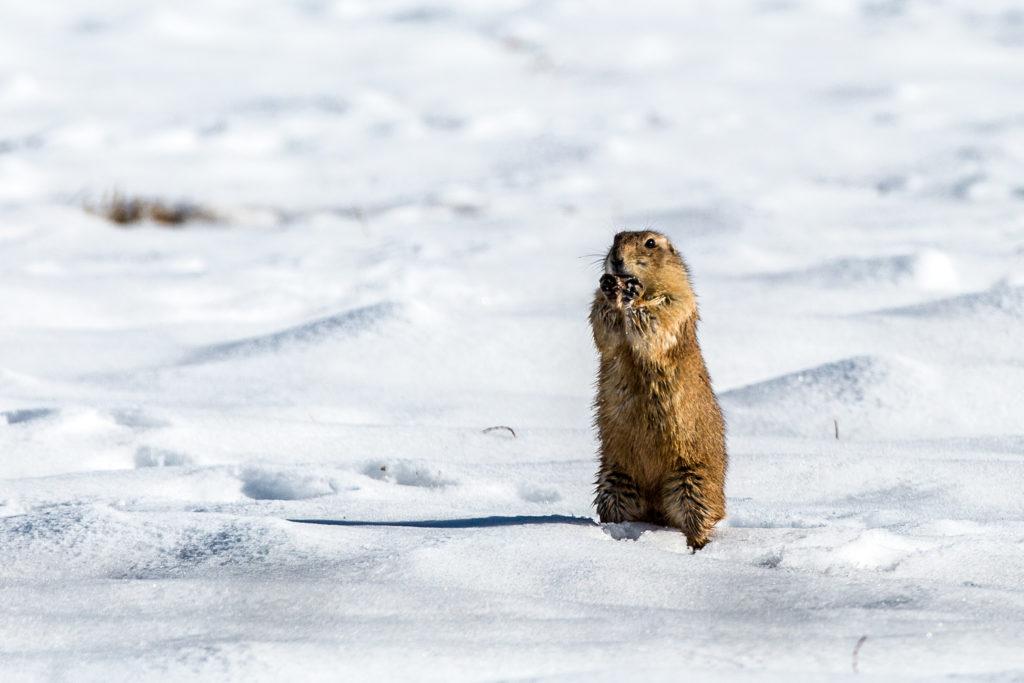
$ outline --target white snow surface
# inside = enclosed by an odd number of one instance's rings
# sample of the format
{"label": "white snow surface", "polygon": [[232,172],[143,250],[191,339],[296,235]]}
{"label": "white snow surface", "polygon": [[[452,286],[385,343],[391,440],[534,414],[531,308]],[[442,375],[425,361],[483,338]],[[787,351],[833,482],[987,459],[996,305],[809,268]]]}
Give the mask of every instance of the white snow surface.
{"label": "white snow surface", "polygon": [[[0,675],[2,680],[600,680],[1024,678],[1024,17],[1017,2],[914,0],[721,0],[713,3],[309,0],[287,3],[182,0],[163,4],[87,0],[57,4],[2,1],[0,32]],[[701,304],[701,345],[729,422],[728,516],[707,548],[691,555],[680,532],[636,524],[596,525],[591,500],[597,453],[590,412],[596,361],[585,318],[603,253],[618,228],[662,229],[687,256]],[[82,209],[113,191],[201,203],[221,215],[220,223],[119,228]],[[295,524],[289,518],[345,521],[336,525]]]}

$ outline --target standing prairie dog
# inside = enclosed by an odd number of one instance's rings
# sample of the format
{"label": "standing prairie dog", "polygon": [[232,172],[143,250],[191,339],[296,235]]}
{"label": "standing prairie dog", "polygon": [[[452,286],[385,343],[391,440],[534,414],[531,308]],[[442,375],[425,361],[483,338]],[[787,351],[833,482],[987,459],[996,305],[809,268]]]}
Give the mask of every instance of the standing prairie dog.
{"label": "standing prairie dog", "polygon": [[595,502],[601,522],[641,521],[677,527],[686,535],[688,545],[696,551],[708,543],[713,526],[725,516],[724,484],[727,460],[724,423],[697,340],[698,309],[684,261],[665,235],[653,231],[618,232],[604,262],[605,270],[591,308],[590,323],[600,359],[595,406],[600,445],[600,459]]}

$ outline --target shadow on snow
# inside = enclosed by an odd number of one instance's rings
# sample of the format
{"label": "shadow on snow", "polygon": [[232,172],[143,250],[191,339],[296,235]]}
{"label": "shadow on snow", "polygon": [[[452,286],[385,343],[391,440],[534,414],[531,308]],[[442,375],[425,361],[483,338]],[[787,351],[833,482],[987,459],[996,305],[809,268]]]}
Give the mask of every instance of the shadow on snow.
{"label": "shadow on snow", "polygon": [[564,515],[525,515],[523,516],[495,516],[449,519],[393,521],[342,520],[320,519],[291,519],[287,520],[295,523],[343,526],[424,528],[441,529],[477,528],[550,524],[567,524],[597,526],[597,522],[590,518]]}

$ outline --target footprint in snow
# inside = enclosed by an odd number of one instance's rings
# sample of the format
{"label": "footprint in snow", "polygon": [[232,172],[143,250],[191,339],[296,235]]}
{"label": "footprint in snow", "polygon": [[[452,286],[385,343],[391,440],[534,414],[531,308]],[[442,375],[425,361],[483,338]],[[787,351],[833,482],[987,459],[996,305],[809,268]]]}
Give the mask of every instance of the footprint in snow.
{"label": "footprint in snow", "polygon": [[300,500],[330,495],[337,491],[332,481],[321,475],[291,470],[282,470],[257,466],[251,466],[242,470],[240,477],[243,483],[242,493],[250,498],[257,500]]}
{"label": "footprint in snow", "polygon": [[140,446],[136,451],[134,457],[134,462],[136,469],[156,467],[175,467],[192,465],[194,461],[189,455],[176,451],[146,446]]}
{"label": "footprint in snow", "polygon": [[518,493],[521,499],[528,502],[541,503],[551,503],[560,501],[562,497],[559,491],[553,487],[544,486],[527,482],[521,482],[518,488]]}
{"label": "footprint in snow", "polygon": [[363,468],[363,474],[377,480],[405,486],[428,488],[441,488],[457,483],[443,476],[441,472],[424,465],[406,461],[396,461],[388,463],[372,463]]}

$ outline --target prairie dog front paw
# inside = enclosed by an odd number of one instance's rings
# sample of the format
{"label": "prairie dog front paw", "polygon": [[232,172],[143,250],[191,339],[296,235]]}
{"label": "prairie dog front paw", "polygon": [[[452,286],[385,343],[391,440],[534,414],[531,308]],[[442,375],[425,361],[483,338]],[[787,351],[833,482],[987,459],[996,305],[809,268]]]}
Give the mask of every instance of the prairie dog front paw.
{"label": "prairie dog front paw", "polygon": [[623,303],[628,305],[641,296],[644,291],[644,286],[637,278],[631,277],[622,279],[621,289],[621,296]]}
{"label": "prairie dog front paw", "polygon": [[601,277],[599,285],[601,290],[609,301],[616,303],[620,303],[623,287],[622,279],[617,276],[609,274],[605,274]]}

